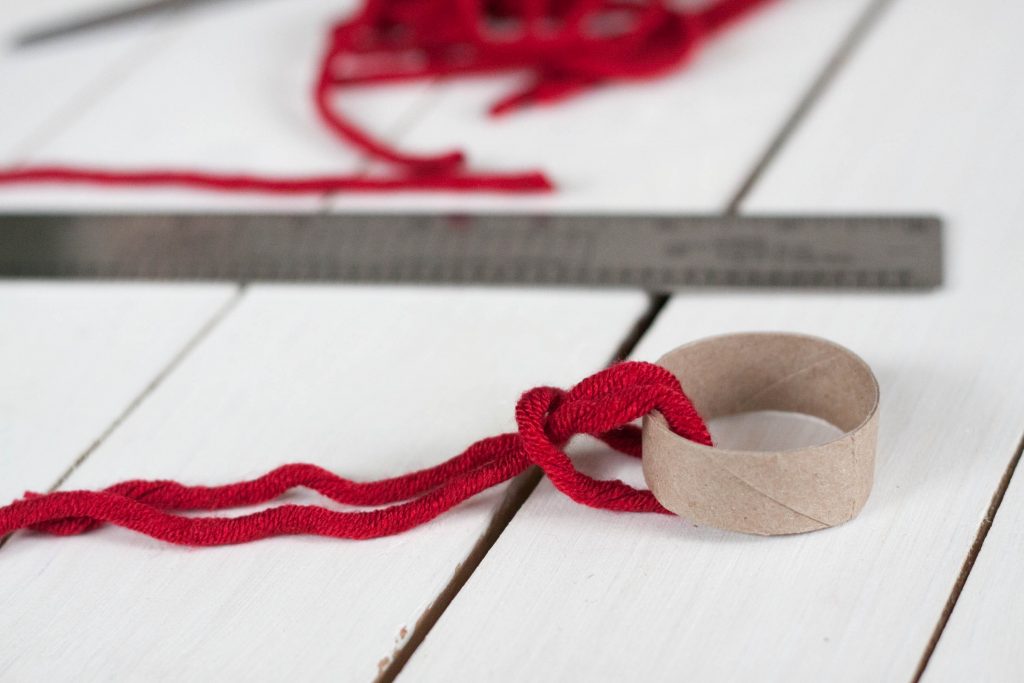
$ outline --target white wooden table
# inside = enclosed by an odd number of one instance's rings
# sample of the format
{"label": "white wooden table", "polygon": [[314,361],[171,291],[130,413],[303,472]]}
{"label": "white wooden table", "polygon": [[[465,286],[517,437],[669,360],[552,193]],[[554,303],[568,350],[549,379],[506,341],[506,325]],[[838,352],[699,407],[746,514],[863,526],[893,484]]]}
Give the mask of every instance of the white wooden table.
{"label": "white wooden table", "polygon": [[[574,505],[547,484],[502,486],[413,532],[367,543],[286,537],[243,546],[191,551],[110,528],[65,540],[20,533],[0,548],[0,680],[506,680],[1011,681],[1023,679],[1024,482],[1013,476],[1024,428],[1024,267],[1023,4],[992,0],[783,0],[708,46],[691,69],[657,83],[611,88],[554,108],[489,122],[481,109],[508,81],[466,81],[351,93],[343,106],[386,138],[425,151],[464,142],[482,168],[547,168],[563,189],[544,198],[343,195],[287,200],[168,191],[5,188],[0,193],[4,210],[322,210],[438,208],[939,213],[947,223],[948,286],[931,294],[689,293],[672,298],[640,340],[633,357],[652,360],[679,343],[728,330],[801,330],[834,339],[863,355],[878,373],[884,398],[876,488],[861,517],[846,526],[810,535],[762,539],[698,528],[680,519],[601,512]],[[335,286],[0,283],[0,497],[5,504],[28,489],[100,487],[133,476],[211,483],[255,475],[285,461],[306,460],[359,479],[384,476],[439,462],[477,438],[510,429],[518,392],[541,383],[568,385],[604,365],[649,307],[644,293]],[[338,0],[269,1],[222,4],[0,57],[0,160],[187,166],[260,171],[374,170],[318,127],[305,97],[325,22],[352,6]],[[109,0],[7,0],[0,11],[3,38],[74,8],[103,7]],[[637,464],[598,458],[590,468],[639,483]]]}

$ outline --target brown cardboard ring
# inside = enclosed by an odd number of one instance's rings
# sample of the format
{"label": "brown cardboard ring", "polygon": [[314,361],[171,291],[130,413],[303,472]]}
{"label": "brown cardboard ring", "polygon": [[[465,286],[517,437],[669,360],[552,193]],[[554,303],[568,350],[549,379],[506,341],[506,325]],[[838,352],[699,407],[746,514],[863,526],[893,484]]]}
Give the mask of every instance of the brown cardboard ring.
{"label": "brown cardboard ring", "polygon": [[648,415],[643,422],[643,471],[647,484],[660,503],[670,511],[699,524],[759,535],[795,534],[832,527],[854,518],[864,506],[872,487],[877,437],[879,386],[869,366],[851,351],[830,341],[810,336],[784,333],[740,333],[709,338],[679,347],[661,358],[657,363],[674,373],[701,416],[707,420],[749,411],[774,410],[804,413],[826,420],[845,434],[826,444],[775,452],[729,450],[702,445],[673,433],[659,412]]}

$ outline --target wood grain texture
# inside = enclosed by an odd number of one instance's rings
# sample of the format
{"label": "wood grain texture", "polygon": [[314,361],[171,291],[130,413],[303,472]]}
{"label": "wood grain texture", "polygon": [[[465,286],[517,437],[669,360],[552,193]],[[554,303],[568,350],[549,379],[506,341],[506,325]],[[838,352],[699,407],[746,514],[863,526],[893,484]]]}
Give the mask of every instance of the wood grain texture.
{"label": "wood grain texture", "polygon": [[[801,536],[766,540],[690,527],[684,520],[597,513],[574,505],[542,482],[403,672],[411,680],[437,679],[456,671],[467,680],[501,676],[537,680],[911,680],[995,490],[1019,442],[1024,415],[1024,359],[1019,346],[1023,323],[1008,311],[1024,286],[1019,259],[1024,250],[1019,182],[1024,156],[1024,98],[1015,84],[1023,49],[1017,35],[1023,10],[1000,3],[905,2],[895,6],[772,166],[743,208],[758,211],[924,211],[940,213],[947,221],[948,286],[931,294],[694,294],[675,297],[638,348],[638,357],[652,359],[683,341],[710,334],[739,330],[792,330],[829,337],[865,356],[880,378],[883,398],[876,487],[861,517],[842,528]],[[968,600],[961,626],[952,625],[927,673],[938,680],[970,641],[952,639],[977,626]],[[604,473],[636,479],[635,467],[607,464]],[[993,629],[1019,625],[1019,613],[1010,610]],[[994,679],[1008,681],[1017,664],[1001,664]],[[961,51],[965,35],[986,37]],[[1016,581],[1003,577],[1008,595]],[[979,658],[999,649],[997,640]]]}
{"label": "wood grain texture", "polygon": [[[513,407],[521,391],[538,384],[566,385],[602,366],[647,302],[641,294],[452,289],[267,287],[254,289],[69,479],[65,488],[96,487],[129,477],[171,477],[193,482],[221,482],[252,476],[287,461],[310,461],[355,478],[378,478],[437,463],[479,438],[514,428]],[[77,677],[104,679],[222,678],[252,680],[371,680],[413,629],[486,528],[505,488],[500,486],[426,526],[396,537],[358,543],[305,537],[276,539],[245,546],[199,550],[176,548],[114,529],[61,541],[27,534],[14,536],[0,552],[0,629],[6,644],[0,651],[0,678]]]}
{"label": "wood grain texture", "polygon": [[25,490],[48,490],[115,421],[233,296],[233,286],[161,286],[65,285],[34,282],[18,283],[0,282],[0,455],[0,505],[22,495]]}

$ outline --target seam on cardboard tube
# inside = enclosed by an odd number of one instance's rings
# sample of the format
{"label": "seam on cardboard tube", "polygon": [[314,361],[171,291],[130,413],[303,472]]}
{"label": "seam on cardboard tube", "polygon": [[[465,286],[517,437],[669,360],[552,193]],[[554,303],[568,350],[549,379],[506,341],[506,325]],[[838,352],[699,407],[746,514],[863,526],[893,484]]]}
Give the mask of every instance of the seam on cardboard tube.
{"label": "seam on cardboard tube", "polygon": [[[533,466],[511,483],[499,508],[492,516],[487,528],[466,557],[458,566],[453,576],[427,609],[420,616],[407,640],[395,651],[385,659],[375,683],[389,683],[397,679],[407,664],[419,650],[432,630],[461,592],[466,584],[476,572],[486,556],[497,543],[507,527],[517,515],[543,478],[543,473],[537,466]],[[618,346],[607,365],[629,358],[641,339],[651,327],[661,313],[669,299],[668,294],[650,293],[647,307],[627,335]]]}
{"label": "seam on cardboard tube", "polygon": [[791,372],[775,381],[744,399],[743,404],[748,405],[752,403],[759,397],[787,382],[799,376],[833,360],[843,357],[840,353],[830,353],[828,356],[811,362],[804,366]]}
{"label": "seam on cardboard tube", "polygon": [[833,525],[794,508],[764,491],[723,465],[719,462],[713,462],[712,465],[720,471],[730,476],[754,492],[761,495],[780,506],[804,518],[820,524],[825,528],[831,528]]}
{"label": "seam on cardboard tube", "polygon": [[[663,506],[718,528],[768,535],[792,534],[835,527],[856,516],[870,492],[873,477],[879,386],[869,366],[853,352],[827,339],[792,333],[739,333],[712,337],[687,344],[663,355],[658,364],[690,380],[685,386],[701,386],[701,378],[708,379],[707,387],[689,393],[699,411],[703,405],[707,418],[736,414],[758,409],[775,409],[804,412],[824,418],[842,433],[827,441],[793,448],[763,450],[721,449],[716,451],[673,435],[662,417],[644,422],[644,443],[652,449],[644,455],[651,461],[643,470],[650,487]],[[847,367],[849,361],[858,363],[856,368]]]}
{"label": "seam on cardboard tube", "polygon": [[[823,528],[830,528],[834,525],[818,519],[799,510],[795,509],[759,488],[738,474],[727,468],[719,458],[708,459],[709,464],[720,472],[734,479],[753,492],[761,495],[780,506],[806,519],[822,525]],[[664,422],[664,418],[652,422],[653,428],[681,439],[671,431]]]}

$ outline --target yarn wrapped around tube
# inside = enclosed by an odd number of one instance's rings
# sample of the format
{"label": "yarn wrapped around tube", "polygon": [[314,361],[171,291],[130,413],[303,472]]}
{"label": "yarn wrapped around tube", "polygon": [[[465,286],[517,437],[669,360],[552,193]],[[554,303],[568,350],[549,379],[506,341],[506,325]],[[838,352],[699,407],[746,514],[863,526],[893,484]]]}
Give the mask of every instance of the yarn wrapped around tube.
{"label": "yarn wrapped around tube", "polygon": [[659,359],[658,364],[687,379],[688,394],[699,413],[707,420],[745,413],[767,411],[813,416],[843,432],[822,443],[794,444],[779,450],[746,450],[722,447],[710,448],[679,436],[656,414],[645,416],[643,428],[644,480],[660,502],[675,513],[698,524],[758,535],[775,535],[813,532],[846,523],[858,515],[867,501],[873,486],[879,415],[880,386],[868,364],[850,350],[828,340],[797,333],[749,332],[710,337],[683,345]]}
{"label": "yarn wrapped around tube", "polygon": [[358,85],[464,75],[525,71],[527,84],[491,105],[491,115],[501,115],[526,106],[552,104],[607,83],[657,78],[683,66],[705,40],[767,0],[712,0],[699,9],[677,8],[667,0],[368,0],[354,15],[332,26],[313,90],[313,100],[320,119],[333,134],[373,158],[391,166],[391,176],[325,175],[290,177],[180,169],[117,170],[53,164],[0,169],[0,184],[29,183],[64,183],[144,187],[179,186],[226,192],[286,194],[415,190],[430,191],[547,192],[554,186],[544,172],[486,173],[467,168],[464,153],[458,150],[432,154],[409,154],[377,138],[345,117],[334,102],[339,90]]}

